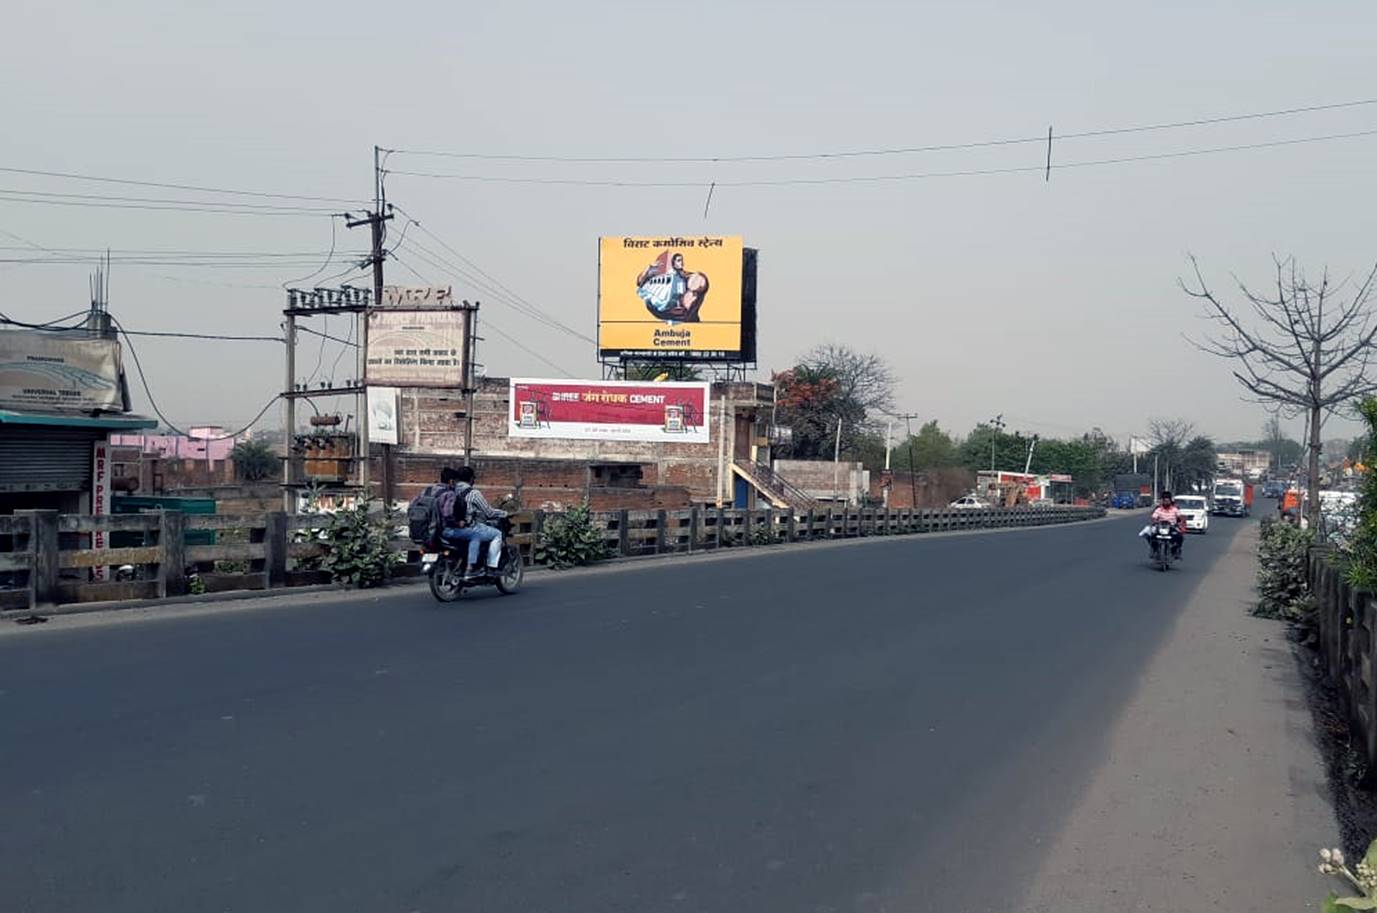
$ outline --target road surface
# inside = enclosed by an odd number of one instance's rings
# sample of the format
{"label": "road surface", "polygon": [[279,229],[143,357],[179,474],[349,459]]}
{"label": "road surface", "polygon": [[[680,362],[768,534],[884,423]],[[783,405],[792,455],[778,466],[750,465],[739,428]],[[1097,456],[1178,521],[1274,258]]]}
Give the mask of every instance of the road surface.
{"label": "road surface", "polygon": [[1063,527],[762,550],[747,557],[650,563],[566,577],[543,575],[516,597],[483,596],[442,608],[417,588],[275,609],[6,633],[0,643],[0,909],[38,913],[192,911],[609,913],[613,911],[931,911],[1016,909],[1105,755],[1106,738],[1146,665],[1244,521],[1217,520],[1208,536],[1189,539],[1184,562],[1165,575],[1149,568],[1136,533],[1141,517]]}

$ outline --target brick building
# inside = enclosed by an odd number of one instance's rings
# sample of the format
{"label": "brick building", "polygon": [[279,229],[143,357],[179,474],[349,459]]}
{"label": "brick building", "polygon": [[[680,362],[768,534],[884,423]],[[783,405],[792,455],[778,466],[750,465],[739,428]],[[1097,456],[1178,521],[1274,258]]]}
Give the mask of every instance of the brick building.
{"label": "brick building", "polygon": [[[769,461],[767,429],[773,406],[773,386],[746,382],[719,382],[711,384],[709,443],[653,442],[510,437],[508,433],[510,408],[508,378],[483,378],[474,401],[474,464],[486,493],[520,492],[525,506],[568,504],[588,499],[596,509],[649,509],[711,504],[755,504],[760,492],[750,464]],[[420,486],[437,478],[440,466],[457,463],[464,450],[464,399],[457,391],[402,390],[399,407],[398,444],[394,449],[394,492],[400,501],[412,497]],[[373,449],[373,478],[382,479],[379,453]]]}

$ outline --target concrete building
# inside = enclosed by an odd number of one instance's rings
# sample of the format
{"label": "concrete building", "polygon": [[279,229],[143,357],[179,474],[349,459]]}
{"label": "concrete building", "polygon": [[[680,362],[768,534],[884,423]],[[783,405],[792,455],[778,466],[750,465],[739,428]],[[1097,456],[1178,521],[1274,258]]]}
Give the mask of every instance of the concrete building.
{"label": "concrete building", "polygon": [[[710,386],[709,443],[655,442],[512,437],[508,435],[510,408],[508,378],[482,378],[474,402],[474,459],[485,489],[520,488],[526,506],[575,503],[587,497],[593,502],[640,508],[725,504],[745,506],[777,500],[757,463],[769,464],[768,425],[773,405],[773,386],[748,382],[716,382]],[[395,496],[404,501],[437,475],[440,465],[457,463],[464,451],[464,399],[457,391],[403,390],[399,402],[398,443],[394,448]],[[379,448],[373,448],[373,479],[381,479]]]}
{"label": "concrete building", "polygon": [[1262,478],[1270,470],[1272,460],[1270,452],[1259,450],[1243,450],[1234,452],[1218,452],[1217,457],[1218,467],[1228,475],[1257,479]]}

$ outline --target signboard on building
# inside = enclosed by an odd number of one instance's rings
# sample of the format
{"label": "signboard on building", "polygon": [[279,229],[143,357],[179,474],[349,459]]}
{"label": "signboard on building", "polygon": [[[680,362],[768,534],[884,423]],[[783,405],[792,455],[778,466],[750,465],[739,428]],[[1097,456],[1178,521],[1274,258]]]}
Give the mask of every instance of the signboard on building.
{"label": "signboard on building", "polygon": [[[620,237],[599,238],[598,349],[601,358],[644,361],[668,360],[739,361],[754,358],[754,299],[743,295],[743,240],[739,237],[714,236]],[[754,291],[753,275],[748,285]]]}
{"label": "signboard on building", "polygon": [[84,412],[125,410],[120,381],[120,350],[117,340],[89,336],[76,332],[51,332],[20,330],[0,330],[0,408],[34,411],[59,410]]}
{"label": "signboard on building", "polygon": [[466,344],[465,323],[466,311],[462,309],[425,310],[375,309],[367,313],[366,384],[406,387],[459,388],[463,386]]}
{"label": "signboard on building", "polygon": [[[90,513],[97,517],[108,515],[111,511],[111,495],[110,480],[111,476],[110,445],[107,441],[95,441],[93,447],[93,457]],[[98,529],[92,533],[91,547],[95,550],[105,550],[108,546],[108,532]],[[104,581],[108,579],[109,569],[104,566],[91,567],[91,576],[93,581]]]}
{"label": "signboard on building", "polygon": [[394,445],[398,444],[398,406],[399,390],[394,387],[369,386],[367,390],[368,422],[368,435],[370,443]]}
{"label": "signboard on building", "polygon": [[709,444],[710,440],[708,383],[544,380],[512,378],[509,390],[509,436],[527,438],[642,441]]}
{"label": "signboard on building", "polygon": [[381,306],[389,308],[411,308],[448,307],[453,305],[453,296],[451,287],[429,286],[384,286]]}

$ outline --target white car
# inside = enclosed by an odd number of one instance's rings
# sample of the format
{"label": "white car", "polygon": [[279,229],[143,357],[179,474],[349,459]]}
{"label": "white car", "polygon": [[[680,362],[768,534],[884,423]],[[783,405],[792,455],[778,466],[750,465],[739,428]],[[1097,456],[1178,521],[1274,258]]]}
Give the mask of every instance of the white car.
{"label": "white car", "polygon": [[1187,532],[1206,533],[1209,526],[1209,507],[1207,499],[1202,496],[1183,495],[1175,497],[1175,504],[1185,521]]}
{"label": "white car", "polygon": [[974,495],[966,495],[948,504],[950,509],[986,509],[988,506]]}

